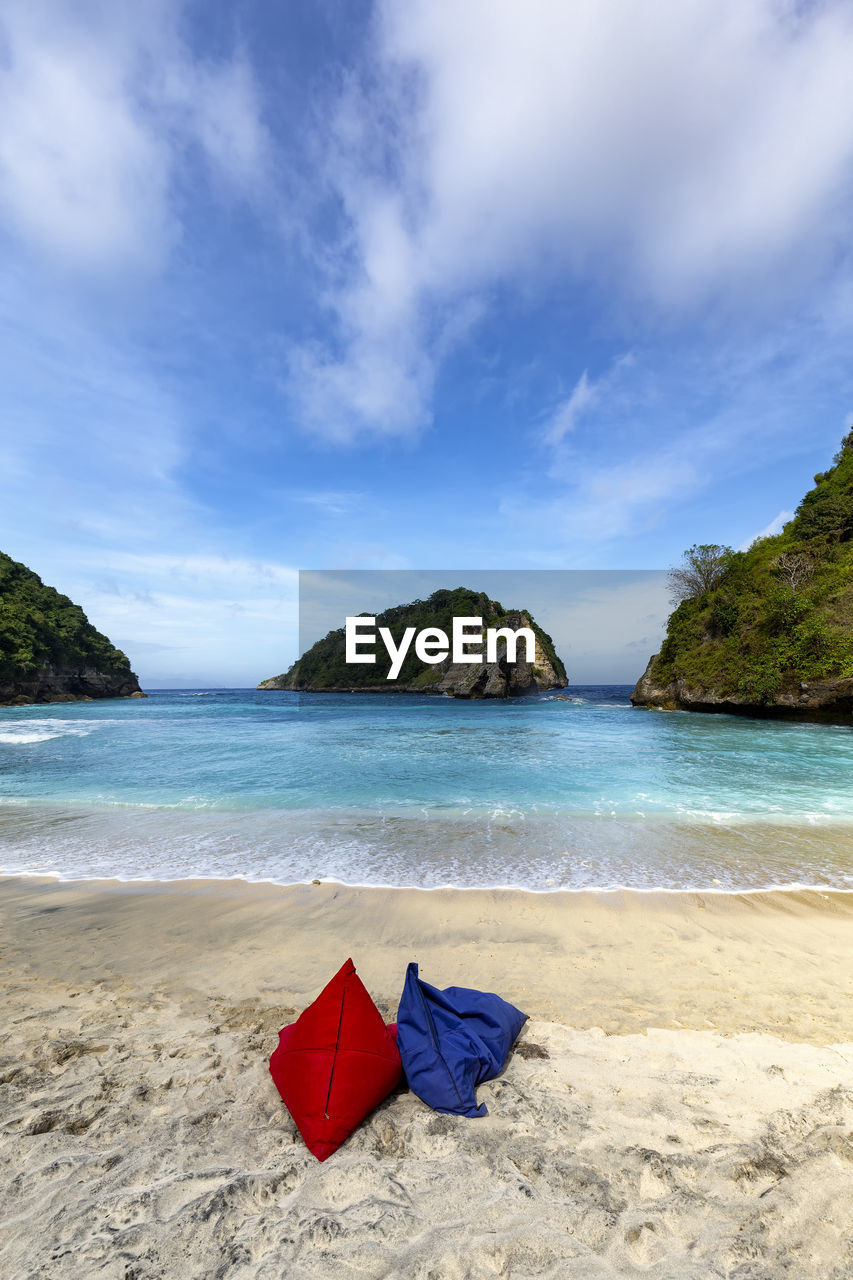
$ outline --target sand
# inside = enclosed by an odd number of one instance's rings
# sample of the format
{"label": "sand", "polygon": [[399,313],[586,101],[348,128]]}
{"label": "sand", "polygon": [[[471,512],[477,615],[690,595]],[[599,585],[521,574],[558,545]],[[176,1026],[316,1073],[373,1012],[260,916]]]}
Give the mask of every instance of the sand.
{"label": "sand", "polygon": [[[251,1277],[422,1278],[655,1276],[675,1279],[853,1277],[853,894],[550,894],[360,890],[330,885],[282,887],[210,882],[137,886],[0,879],[0,934],[5,995],[0,1070],[0,1274],[7,1280],[28,1277]],[[307,1152],[266,1071],[278,1028],[309,1002],[349,954],[386,1017],[393,1017],[407,961],[417,959],[426,980],[494,989],[532,1015],[501,1077],[479,1088],[489,1117],[474,1121],[434,1114],[409,1092],[395,1094],[322,1166]]]}

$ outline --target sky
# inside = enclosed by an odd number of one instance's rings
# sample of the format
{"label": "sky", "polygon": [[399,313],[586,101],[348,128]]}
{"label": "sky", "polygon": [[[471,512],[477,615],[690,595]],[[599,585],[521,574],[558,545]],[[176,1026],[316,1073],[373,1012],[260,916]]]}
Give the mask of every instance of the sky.
{"label": "sky", "polygon": [[813,0],[527,0],[290,1],[150,0],[31,0],[0,9],[0,547],[82,605],[93,623],[127,652],[144,686],[252,686],[298,656],[298,571],[468,569],[664,570],[696,541],[742,546],[780,527],[835,451],[853,416],[853,76],[853,5]]}

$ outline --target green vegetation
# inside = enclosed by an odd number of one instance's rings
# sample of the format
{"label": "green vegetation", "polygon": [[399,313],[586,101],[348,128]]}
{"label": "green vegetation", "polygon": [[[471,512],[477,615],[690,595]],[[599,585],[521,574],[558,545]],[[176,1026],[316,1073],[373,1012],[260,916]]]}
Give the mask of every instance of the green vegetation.
{"label": "green vegetation", "polygon": [[[669,619],[667,636],[651,672],[654,683],[663,685],[681,677],[688,687],[715,691],[720,696],[736,696],[757,703],[769,703],[781,694],[795,692],[801,682],[853,676],[853,430],[845,438],[830,470],[815,476],[815,487],[805,495],[795,514],[778,535],[757,540],[746,552],[736,552],[727,547],[695,546],[685,553],[685,563],[670,573],[674,597],[682,600]],[[706,586],[698,579],[697,566],[707,571]]]}
{"label": "green vegetation", "polygon": [[716,544],[694,544],[684,555],[683,563],[672,568],[668,575],[668,584],[673,602],[681,602],[712,591],[720,583],[731,563],[732,549]]}
{"label": "green vegetation", "polygon": [[[450,635],[453,616],[482,616],[485,627],[530,625],[556,673],[567,682],[565,668],[556,653],[551,638],[525,613],[524,618],[517,610],[505,610],[500,603],[466,588],[436,591],[425,601],[419,600],[392,608],[376,616],[378,626],[388,627],[398,645],[406,628],[413,627],[418,631],[427,627],[438,627]],[[341,627],[314,644],[284,675],[276,678],[284,687],[296,689],[341,688],[353,689],[383,684],[386,673],[381,650],[377,650],[377,664],[354,666],[345,663],[345,630]],[[426,665],[419,660],[411,646],[395,684],[412,686],[426,690],[441,681],[445,673],[443,666]]]}
{"label": "green vegetation", "polygon": [[0,681],[9,682],[31,678],[46,666],[67,667],[86,666],[105,674],[130,672],[129,659],[89,623],[81,608],[51,587],[44,585],[39,577],[25,566],[0,553]]}

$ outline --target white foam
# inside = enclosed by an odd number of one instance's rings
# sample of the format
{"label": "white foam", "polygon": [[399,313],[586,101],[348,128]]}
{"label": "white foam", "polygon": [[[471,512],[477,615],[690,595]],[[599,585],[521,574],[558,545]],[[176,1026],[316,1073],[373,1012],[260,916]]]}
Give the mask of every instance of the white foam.
{"label": "white foam", "polygon": [[29,720],[19,723],[5,723],[0,730],[0,743],[8,745],[19,746],[35,744],[66,736],[86,737],[104,722],[90,722],[84,723],[47,719],[42,720]]}
{"label": "white foam", "polygon": [[310,879],[277,879],[271,876],[245,873],[220,874],[205,871],[170,876],[165,874],[102,874],[84,871],[76,873],[51,869],[26,869],[0,865],[0,878],[49,879],[60,883],[79,884],[95,884],[109,882],[124,884],[184,885],[197,881],[220,883],[241,882],[252,885],[271,885],[286,889],[318,884],[354,889],[432,893],[438,892],[527,894],[533,896],[583,895],[676,896],[698,895],[717,897],[813,893],[825,897],[853,894],[853,883],[839,886],[822,882],[770,881],[757,885],[721,887],[718,881],[710,885],[703,882],[685,886],[655,885],[633,885],[619,882],[603,884],[563,885],[542,888],[508,882],[497,882],[472,885],[450,881],[429,885],[405,882],[348,880],[324,875]]}

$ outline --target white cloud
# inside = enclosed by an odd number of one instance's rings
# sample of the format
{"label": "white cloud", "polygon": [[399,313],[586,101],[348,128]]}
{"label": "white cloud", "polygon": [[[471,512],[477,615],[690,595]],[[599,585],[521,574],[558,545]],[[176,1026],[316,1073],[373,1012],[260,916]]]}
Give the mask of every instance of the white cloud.
{"label": "white cloud", "polygon": [[132,260],[138,264],[171,238],[175,231],[165,199],[168,176],[168,157],[129,102],[121,72],[97,38],[87,40],[60,20],[54,28],[45,11],[19,6],[5,11],[3,27],[7,53],[0,77],[0,168],[4,219],[28,242],[60,258],[86,264]]}
{"label": "white cloud", "polygon": [[408,435],[429,421],[431,395],[446,325],[461,302],[503,283],[585,280],[663,311],[723,300],[761,310],[761,297],[804,296],[815,279],[850,252],[849,203],[853,143],[853,8],[837,0],[803,7],[771,0],[614,0],[605,6],[594,0],[534,0],[521,7],[512,0],[416,0],[402,7],[385,0],[377,28],[374,64],[367,68],[361,90],[350,83],[324,138],[327,184],[346,212],[347,228],[326,298],[339,330],[335,343],[296,352],[291,365],[292,390],[308,427],[337,441],[371,430],[384,435]]}
{"label": "white cloud", "polygon": [[95,557],[86,557],[85,553],[78,553],[77,562],[120,574],[146,582],[150,579],[201,586],[206,590],[212,584],[241,592],[256,587],[279,592],[283,588],[294,600],[298,581],[298,570],[275,562],[219,555],[175,554],[157,552],[140,554],[116,551],[100,553]]}
{"label": "white cloud", "polygon": [[171,112],[186,141],[197,145],[215,170],[238,191],[251,195],[260,193],[261,184],[268,177],[271,163],[270,142],[261,120],[260,96],[245,54],[239,54],[226,62],[199,64],[177,45],[161,70],[159,96],[165,120]]}
{"label": "white cloud", "polygon": [[[528,495],[508,494],[499,506],[513,540],[524,538],[533,545],[538,563],[583,568],[589,555],[598,553],[601,545],[660,523],[675,499],[680,503],[702,486],[706,478],[689,441],[614,464],[578,463],[571,491],[549,499],[539,494],[534,504]],[[698,450],[707,457],[719,450],[716,446]]]}
{"label": "white cloud", "polygon": [[[528,487],[506,489],[500,508],[512,542],[533,544],[538,561],[582,568],[589,562],[600,563],[601,549],[612,543],[631,562],[633,548],[624,541],[681,519],[685,510],[717,473],[722,463],[729,471],[733,457],[746,469],[754,459],[743,453],[743,423],[739,415],[723,415],[699,422],[668,441],[657,441],[644,419],[639,440],[625,453],[577,454],[566,469],[554,468],[551,474],[561,487],[557,494],[537,491],[534,501]],[[772,431],[772,424],[767,422],[761,430]]]}
{"label": "white cloud", "polygon": [[0,18],[0,220],[35,251],[57,264],[85,270],[157,269],[181,233],[175,186],[189,149],[197,148],[211,172],[247,195],[257,190],[266,162],[266,139],[253,82],[245,60],[238,56],[222,63],[198,62],[189,55],[178,34],[179,8],[155,1],[143,6],[93,0],[64,5],[38,0],[26,5],[6,6]]}
{"label": "white cloud", "polygon": [[786,510],[782,510],[761,530],[745,541],[739,546],[738,550],[743,551],[747,550],[755,541],[778,534],[786,523],[793,518],[794,512]]}
{"label": "white cloud", "polygon": [[364,325],[353,324],[348,328],[349,338],[345,359],[338,359],[319,344],[296,346],[289,355],[290,390],[302,421],[318,436],[331,442],[346,442],[362,430],[378,436],[392,436],[414,432],[427,424],[429,417],[426,406],[432,384],[433,362],[420,352],[406,321],[397,335],[380,333],[377,326],[366,320]]}
{"label": "white cloud", "polygon": [[299,503],[327,516],[334,517],[349,517],[364,507],[368,501],[366,493],[360,491],[289,489],[282,491],[281,496],[290,502]]}
{"label": "white cloud", "polygon": [[623,373],[635,365],[634,357],[628,352],[615,361],[609,371],[596,381],[591,381],[585,369],[569,396],[562,401],[551,414],[542,433],[542,441],[545,445],[556,448],[562,444],[566,436],[575,431],[580,419],[595,409],[600,409],[602,405],[619,387]]}
{"label": "white cloud", "polygon": [[559,445],[567,435],[575,429],[578,419],[598,401],[598,388],[589,382],[587,371],[585,369],[568,398],[560,404],[551,417],[543,434],[543,442],[550,445]]}

